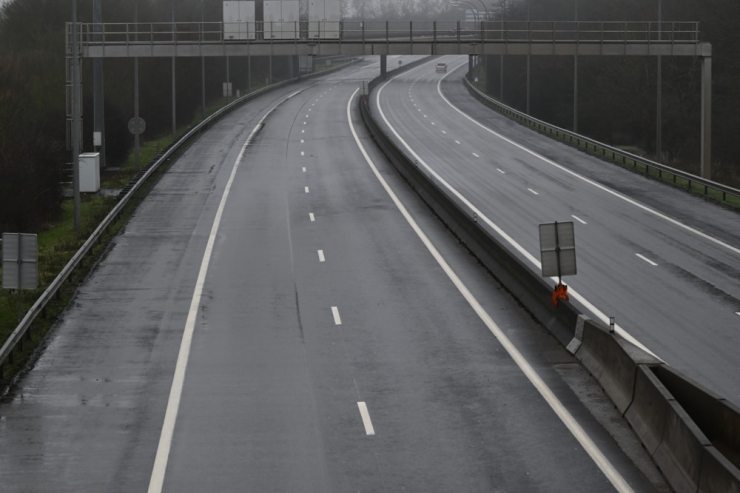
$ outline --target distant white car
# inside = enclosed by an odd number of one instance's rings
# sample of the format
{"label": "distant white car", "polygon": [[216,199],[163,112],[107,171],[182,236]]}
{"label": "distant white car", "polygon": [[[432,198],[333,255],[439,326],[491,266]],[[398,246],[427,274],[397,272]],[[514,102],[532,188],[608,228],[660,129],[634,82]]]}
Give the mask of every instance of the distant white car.
{"label": "distant white car", "polygon": [[437,63],[436,66],[436,72],[447,72],[447,64],[445,63]]}

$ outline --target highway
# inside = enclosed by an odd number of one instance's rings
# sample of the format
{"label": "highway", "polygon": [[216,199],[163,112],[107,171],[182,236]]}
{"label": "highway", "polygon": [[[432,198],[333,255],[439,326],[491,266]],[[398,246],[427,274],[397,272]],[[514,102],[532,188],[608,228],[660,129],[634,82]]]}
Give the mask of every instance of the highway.
{"label": "highway", "polygon": [[[388,165],[363,129],[356,105],[359,82],[378,75],[377,58],[333,75],[288,86],[247,104],[212,127],[164,175],[81,287],[39,356],[0,402],[0,488],[4,492],[148,491],[153,492],[252,491],[290,492],[405,491],[528,492],[667,491],[659,473],[594,381],[543,327],[485,272]],[[399,111],[406,107],[406,92],[398,100]]]}
{"label": "highway", "polygon": [[470,97],[460,81],[467,69],[467,57],[444,57],[438,60],[448,63],[451,73],[436,73],[432,62],[378,87],[373,102],[377,118],[406,153],[448,184],[447,192],[477,209],[493,233],[536,272],[540,272],[538,223],[574,221],[576,231],[578,275],[565,278],[575,302],[587,314],[608,324],[609,316],[615,317],[619,328],[664,361],[740,406],[740,236],[737,213],[642,177],[537,134],[488,109]]}

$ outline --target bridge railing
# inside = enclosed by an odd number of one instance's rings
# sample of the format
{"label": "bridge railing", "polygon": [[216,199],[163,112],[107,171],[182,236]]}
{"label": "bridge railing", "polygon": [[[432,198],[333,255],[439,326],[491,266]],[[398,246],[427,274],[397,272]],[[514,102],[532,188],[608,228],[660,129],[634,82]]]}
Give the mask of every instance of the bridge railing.
{"label": "bridge railing", "polygon": [[[215,22],[109,23],[98,24],[78,23],[78,36],[81,46],[152,44],[188,44],[290,42],[397,42],[432,41],[442,43],[466,42],[501,43],[595,43],[611,44],[648,43],[673,44],[699,43],[699,22],[584,22],[546,21],[529,22],[517,21],[491,21],[473,22],[451,21],[425,21],[380,21],[258,22],[230,23]],[[67,24],[67,46],[71,46],[71,24]]]}

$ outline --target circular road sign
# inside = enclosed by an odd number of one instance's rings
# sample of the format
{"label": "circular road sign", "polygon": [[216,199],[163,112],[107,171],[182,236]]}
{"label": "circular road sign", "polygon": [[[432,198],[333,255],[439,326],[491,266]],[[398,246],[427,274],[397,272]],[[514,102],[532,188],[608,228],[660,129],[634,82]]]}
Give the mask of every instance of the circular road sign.
{"label": "circular road sign", "polygon": [[135,135],[138,134],[142,134],[146,128],[146,124],[144,120],[145,119],[133,117],[135,118],[130,119],[128,123],[128,128],[130,132]]}

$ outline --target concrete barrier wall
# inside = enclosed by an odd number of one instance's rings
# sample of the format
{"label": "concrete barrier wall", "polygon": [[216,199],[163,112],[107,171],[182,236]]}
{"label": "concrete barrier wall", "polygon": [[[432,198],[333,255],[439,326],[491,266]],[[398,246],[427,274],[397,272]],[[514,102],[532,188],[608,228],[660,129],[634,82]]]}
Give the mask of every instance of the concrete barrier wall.
{"label": "concrete barrier wall", "polygon": [[656,365],[660,361],[646,353],[621,337],[610,333],[602,327],[589,320],[584,323],[582,344],[575,355],[579,360],[599,382],[616,406],[622,415],[632,403],[638,366],[648,364]]}
{"label": "concrete barrier wall", "polygon": [[[740,409],[687,378],[617,335],[609,333],[606,327],[585,317],[570,303],[561,301],[556,309],[551,300],[553,286],[528,267],[478,221],[475,215],[449,196],[395,144],[373,119],[367,100],[363,98],[359,106],[363,120],[374,141],[410,186],[481,263],[544,325],[569,349],[598,381],[631,426],[676,492],[740,493]],[[378,77],[370,84],[373,88],[383,81]],[[580,315],[581,325],[576,335],[575,329]],[[402,70],[408,70],[426,61],[422,61]]]}

